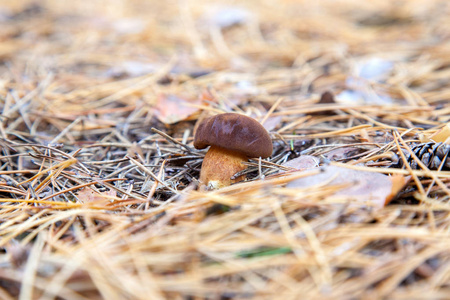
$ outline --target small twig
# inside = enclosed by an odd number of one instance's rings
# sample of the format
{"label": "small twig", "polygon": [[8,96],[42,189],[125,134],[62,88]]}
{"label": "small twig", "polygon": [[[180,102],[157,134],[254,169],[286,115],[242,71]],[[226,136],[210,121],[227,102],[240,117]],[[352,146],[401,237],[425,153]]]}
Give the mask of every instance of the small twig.
{"label": "small twig", "polygon": [[76,119],[70,124],[61,131],[49,144],[53,144],[59,141],[59,139],[63,137],[65,135],[83,119],[80,117],[79,117]]}
{"label": "small twig", "polygon": [[179,192],[168,186],[165,182],[160,180],[153,172],[148,169],[143,165],[136,160],[128,156],[126,156],[127,158],[137,166],[138,166],[140,170],[144,171],[147,175],[151,176],[154,180],[160,183],[171,191],[176,194],[179,194]]}
{"label": "small twig", "polygon": [[272,106],[260,122],[261,126],[262,124],[263,126],[266,121],[279,105],[284,99],[283,97],[282,97],[278,99]]}
{"label": "small twig", "polygon": [[[148,210],[150,203],[151,199],[156,191],[158,185],[158,181],[155,181],[153,184],[151,189],[147,197],[147,202],[145,205],[145,210]],[[166,160],[165,159],[161,165],[161,166],[157,176],[160,181],[162,177],[164,170],[164,166],[166,162]]]}
{"label": "small twig", "polygon": [[162,136],[166,139],[173,143],[182,147],[187,150],[190,154],[191,153],[194,151],[190,147],[185,144],[182,143],[176,140],[170,136],[163,132],[153,127],[152,126],[151,130],[156,133]]}

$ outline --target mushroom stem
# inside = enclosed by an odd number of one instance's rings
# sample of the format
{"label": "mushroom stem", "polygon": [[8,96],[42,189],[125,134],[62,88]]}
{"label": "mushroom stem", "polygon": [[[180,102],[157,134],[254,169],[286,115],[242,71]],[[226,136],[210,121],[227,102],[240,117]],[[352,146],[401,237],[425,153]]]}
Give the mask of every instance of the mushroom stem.
{"label": "mushroom stem", "polygon": [[211,146],[204,158],[202,165],[200,176],[201,190],[210,189],[216,189],[228,186],[232,183],[240,181],[245,179],[245,175],[240,176],[232,181],[231,177],[238,172],[243,170],[247,167],[242,163],[248,160],[248,158],[245,154],[235,151],[228,150],[217,146]]}

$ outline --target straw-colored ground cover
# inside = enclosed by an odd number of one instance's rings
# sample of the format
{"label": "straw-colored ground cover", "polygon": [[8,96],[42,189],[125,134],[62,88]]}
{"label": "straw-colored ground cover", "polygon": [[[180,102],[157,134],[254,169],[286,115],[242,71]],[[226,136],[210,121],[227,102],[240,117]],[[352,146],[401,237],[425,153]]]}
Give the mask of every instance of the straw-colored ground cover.
{"label": "straw-colored ground cover", "polygon": [[[450,4],[446,0],[376,1],[246,1],[236,2],[188,1],[58,1],[0,1],[0,299],[450,299],[450,172],[449,145],[435,143],[430,138],[450,121]],[[269,159],[248,161],[247,180],[213,192],[197,190],[201,162],[206,152],[192,148],[194,131],[205,117],[222,112],[237,112],[256,118],[270,133],[275,150]],[[340,173],[355,177],[349,181],[330,184]],[[359,181],[364,188],[349,193]],[[444,128],[438,139],[449,137]],[[327,90],[333,94],[321,98]]]}

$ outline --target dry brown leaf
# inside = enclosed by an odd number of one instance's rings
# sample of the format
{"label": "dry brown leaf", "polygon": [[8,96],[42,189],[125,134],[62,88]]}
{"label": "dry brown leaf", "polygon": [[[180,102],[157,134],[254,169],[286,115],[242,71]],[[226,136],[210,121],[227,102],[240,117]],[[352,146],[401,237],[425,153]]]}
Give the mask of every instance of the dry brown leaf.
{"label": "dry brown leaf", "polygon": [[283,166],[293,168],[299,170],[311,169],[312,168],[318,167],[320,162],[318,158],[310,155],[303,155],[288,161],[282,164]]}
{"label": "dry brown leaf", "polygon": [[117,194],[115,190],[109,190],[104,192],[98,193],[93,190],[87,187],[82,189],[78,192],[78,198],[84,202],[97,202],[104,203],[108,202],[113,198],[117,196]]}
{"label": "dry brown leaf", "polygon": [[199,109],[188,105],[191,104],[200,104],[200,100],[194,100],[190,101],[184,98],[171,94],[164,94],[159,96],[155,109],[155,114],[160,121],[166,124],[173,124],[182,121],[186,120],[190,120]]}
{"label": "dry brown leaf", "polygon": [[323,154],[323,156],[327,159],[332,161],[336,161],[344,159],[346,159],[360,153],[363,149],[356,147],[340,147],[332,150],[328,152]]}
{"label": "dry brown leaf", "polygon": [[335,185],[346,186],[334,194],[338,196],[344,196],[351,200],[359,202],[365,202],[379,208],[383,207],[389,203],[393,198],[403,187],[408,182],[409,178],[401,175],[388,176],[383,174],[356,170],[333,166],[326,166],[320,174],[302,178],[290,182],[286,187],[293,188],[303,188],[315,186],[326,186]]}
{"label": "dry brown leaf", "polygon": [[429,140],[430,139],[437,143],[441,142],[443,143],[450,144],[450,123],[447,123],[445,126],[433,134],[429,136]]}

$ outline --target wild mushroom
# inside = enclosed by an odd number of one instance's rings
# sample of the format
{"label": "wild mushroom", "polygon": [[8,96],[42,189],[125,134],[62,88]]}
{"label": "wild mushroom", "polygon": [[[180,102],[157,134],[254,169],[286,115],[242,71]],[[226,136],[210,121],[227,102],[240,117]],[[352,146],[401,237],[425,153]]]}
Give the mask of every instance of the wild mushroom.
{"label": "wild mushroom", "polygon": [[207,187],[211,189],[215,189],[230,185],[232,183],[245,179],[245,175],[232,179],[230,178],[236,173],[245,169],[244,162],[251,158],[267,158],[272,154],[273,148],[271,139],[265,128],[258,122],[252,118],[242,115],[234,113],[224,113],[205,119],[199,126],[194,138],[194,148],[201,149],[211,146],[204,158],[201,170],[200,177],[201,188]]}

